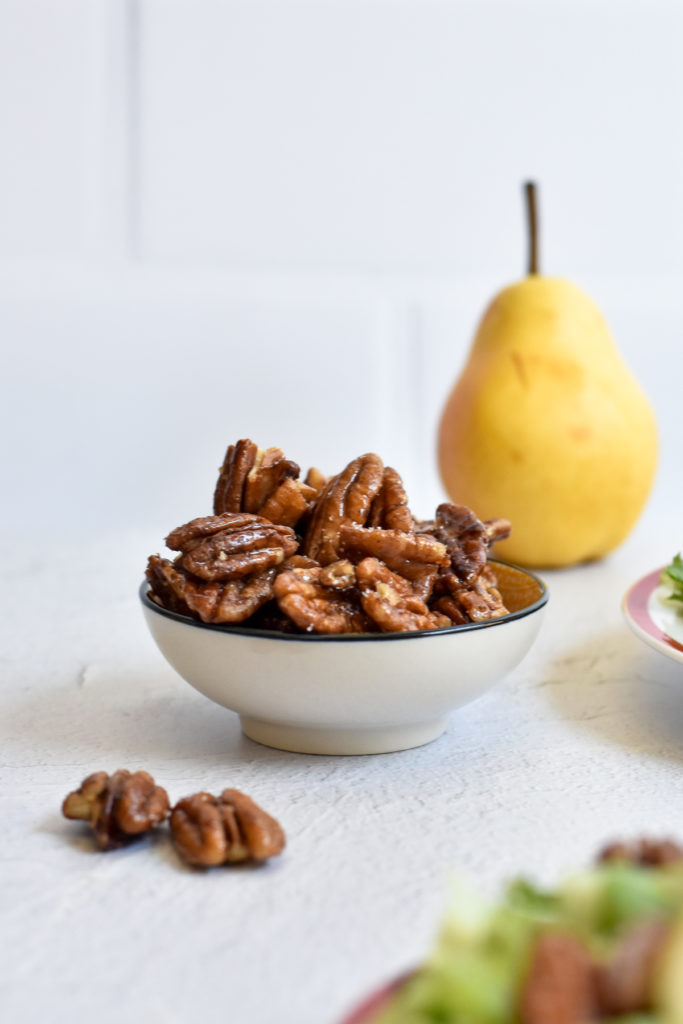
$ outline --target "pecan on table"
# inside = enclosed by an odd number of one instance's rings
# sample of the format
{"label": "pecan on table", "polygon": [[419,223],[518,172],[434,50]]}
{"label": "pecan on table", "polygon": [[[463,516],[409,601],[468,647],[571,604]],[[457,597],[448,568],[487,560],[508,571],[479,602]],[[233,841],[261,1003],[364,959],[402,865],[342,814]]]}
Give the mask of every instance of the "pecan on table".
{"label": "pecan on table", "polygon": [[521,1024],[586,1024],[593,1019],[597,1001],[595,987],[594,966],[588,953],[578,941],[569,935],[548,932],[544,934],[537,940],[532,956],[530,967],[522,988],[519,1018]]}
{"label": "pecan on table", "polygon": [[669,839],[657,840],[643,838],[629,842],[615,842],[608,845],[598,855],[598,862],[623,861],[637,865],[649,867],[659,867],[683,860],[683,846]]}
{"label": "pecan on table", "polygon": [[345,634],[371,631],[371,625],[364,614],[354,593],[351,588],[355,582],[355,570],[349,562],[339,561],[324,567],[319,566],[284,569],[277,576],[273,589],[280,608],[302,631],[324,634]]}
{"label": "pecan on table", "polygon": [[366,558],[356,566],[356,575],[361,594],[361,601],[364,611],[382,632],[399,632],[436,629],[451,625],[451,620],[439,612],[430,610],[424,600],[415,594],[410,582],[392,571],[378,559]]}
{"label": "pecan on table", "polygon": [[465,622],[478,622],[491,620],[509,614],[498,589],[495,573],[491,566],[486,565],[478,575],[467,584],[463,584],[453,572],[447,572],[440,577],[439,584],[446,594],[434,603],[439,611],[449,616],[454,624],[461,624]]}
{"label": "pecan on table", "polygon": [[93,830],[97,846],[103,851],[117,848],[133,840],[165,820],[169,812],[170,804],[166,790],[156,785],[153,778],[145,771],[135,771],[119,770],[110,775],[103,771],[96,772],[84,779],[79,789],[68,794],[62,805],[62,814],[70,819],[87,821]]}
{"label": "pecan on table", "polygon": [[248,796],[235,789],[225,789],[219,797],[203,792],[181,799],[172,810],[170,820],[172,838],[179,856],[190,865],[205,867],[249,861],[262,861],[280,853],[285,845],[285,835],[279,823]]}
{"label": "pecan on table", "polygon": [[345,524],[363,525],[367,520],[372,504],[382,485],[384,467],[381,459],[375,453],[369,453],[355,459],[339,474],[333,477],[325,484],[317,498],[303,544],[303,553],[313,558],[323,566],[340,558],[340,527]]}
{"label": "pecan on table", "polygon": [[162,578],[164,587],[170,588],[176,602],[175,610],[180,611],[183,605],[189,614],[208,623],[240,623],[249,618],[273,597],[273,584],[277,571],[275,567],[251,575],[238,577],[232,580],[208,582],[194,577],[187,573],[178,570],[174,564],[157,556],[152,556],[148,562],[147,578],[150,583],[150,598],[164,607],[173,608],[167,601],[164,589],[159,587],[158,579]]}
{"label": "pecan on table", "polygon": [[383,474],[382,486],[372,504],[366,524],[371,527],[379,527],[413,533],[415,526],[412,514],[408,506],[408,500],[401,477],[396,470],[390,467],[385,467]]}
{"label": "pecan on table", "polygon": [[175,565],[198,578],[209,582],[231,580],[241,576],[252,575],[279,565],[297,550],[298,542],[292,528],[274,524],[262,517],[246,513],[227,514],[197,519],[171,532],[166,540],[168,546],[182,552]]}

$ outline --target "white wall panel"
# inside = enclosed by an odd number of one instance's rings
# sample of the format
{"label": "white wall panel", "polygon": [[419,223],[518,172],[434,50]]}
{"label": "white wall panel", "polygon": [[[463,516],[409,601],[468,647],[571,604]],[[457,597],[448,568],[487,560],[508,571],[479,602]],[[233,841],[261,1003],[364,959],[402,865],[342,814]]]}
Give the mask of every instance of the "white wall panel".
{"label": "white wall panel", "polygon": [[10,501],[2,507],[6,526],[12,530],[43,525],[48,531],[70,536],[119,529],[149,528],[159,540],[177,523],[209,512],[217,471],[228,443],[249,435],[262,447],[278,445],[306,471],[313,464],[330,474],[364,451],[376,450],[402,468],[407,457],[400,437],[414,435],[414,412],[407,399],[392,409],[391,395],[409,393],[410,370],[399,363],[384,365],[383,314],[373,303],[344,299],[314,300],[190,293],[173,279],[160,286],[147,282],[93,289],[55,289],[0,296],[0,335],[8,342],[0,396],[0,460],[8,468],[3,482]]}
{"label": "white wall panel", "polygon": [[683,9],[672,0],[612,1],[533,3],[516,0],[290,0],[141,0],[141,235],[144,254],[151,257],[225,261],[243,266],[309,266],[366,270],[451,271],[514,278],[524,261],[519,182],[531,175],[542,181],[546,267],[569,274],[678,274],[683,272],[683,65],[679,59]]}
{"label": "white wall panel", "polygon": [[92,179],[102,168],[99,159],[101,78],[108,70],[101,60],[103,2],[96,0],[3,0],[0,13],[0,259],[39,257],[71,257],[84,254],[89,246],[93,217],[101,223],[102,217],[92,211],[92,203],[101,197],[100,182]]}

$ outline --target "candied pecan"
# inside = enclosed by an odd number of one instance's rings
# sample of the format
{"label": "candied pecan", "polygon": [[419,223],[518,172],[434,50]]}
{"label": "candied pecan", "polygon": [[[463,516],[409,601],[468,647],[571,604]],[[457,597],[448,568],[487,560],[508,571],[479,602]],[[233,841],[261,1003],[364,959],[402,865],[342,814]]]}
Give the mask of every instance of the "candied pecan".
{"label": "candied pecan", "polygon": [[537,940],[533,953],[530,967],[522,988],[520,1003],[520,1024],[585,1024],[593,1018],[596,1000],[593,964],[589,955],[576,939],[568,935],[556,933],[545,933]]}
{"label": "candied pecan", "polygon": [[477,577],[487,562],[488,552],[488,537],[486,527],[467,506],[444,503],[437,508],[436,519],[436,535],[446,544],[452,570],[462,582],[469,582]]}
{"label": "candied pecan", "polygon": [[683,847],[672,840],[654,840],[646,838],[642,838],[631,842],[615,842],[608,845],[598,855],[598,862],[623,861],[642,866],[649,866],[658,867],[677,862],[683,860]]}
{"label": "candied pecan", "polygon": [[406,567],[406,563],[426,564],[446,566],[450,563],[445,545],[431,536],[407,533],[396,530],[377,528],[367,528],[353,524],[343,524],[340,529],[340,545],[343,553],[358,560],[368,557],[379,559],[392,569],[399,572]]}
{"label": "candied pecan", "polygon": [[298,480],[287,477],[268,498],[259,509],[259,514],[273,523],[290,527],[294,527],[308,509],[310,501],[316,496],[314,489]]}
{"label": "candied pecan", "polygon": [[[149,596],[162,606],[198,617],[206,623],[239,623],[246,620],[273,597],[272,585],[276,574],[276,567],[251,575],[225,581],[204,581],[179,570],[167,560],[157,559],[154,568],[154,577],[151,581],[152,590]],[[165,588],[159,588],[157,579],[161,579],[172,596],[169,604]]]}
{"label": "candied pecan", "polygon": [[241,623],[248,619],[264,604],[273,597],[273,584],[277,569],[271,568],[252,576],[243,577],[218,583],[197,581],[186,579],[184,594],[188,605],[204,622],[223,623]]}
{"label": "candied pecan", "polygon": [[490,620],[509,614],[497,589],[495,571],[487,564],[479,575],[468,584],[464,584],[452,573],[447,573],[442,576],[441,583],[447,589],[446,600],[439,600],[439,609],[450,616],[455,624],[460,624],[460,612],[466,617],[465,621],[477,622]]}
{"label": "candied pecan", "polygon": [[511,529],[511,525],[509,521],[503,518],[496,518],[483,521],[486,529],[487,542],[490,548],[494,544],[505,539],[510,535]]}
{"label": "candied pecan", "polygon": [[[257,447],[253,440],[243,439],[229,446],[219,475],[214,494],[214,513],[219,514],[226,512],[245,512],[261,514],[263,506],[270,500],[286,479],[299,477],[299,465],[285,458],[281,448],[273,447],[264,450]],[[290,504],[282,494],[280,504],[287,507],[290,519],[292,514]],[[292,492],[288,492],[291,503]],[[306,508],[305,500],[302,511]]]}
{"label": "candied pecan", "polygon": [[213,507],[216,514],[227,512],[238,512],[243,510],[242,506],[244,490],[246,479],[256,460],[258,448],[254,442],[248,439],[241,439],[235,444],[228,447],[219,475],[215,489]]}
{"label": "candied pecan", "polygon": [[[291,528],[274,524],[259,516],[243,513],[220,516],[222,522],[219,529],[209,536],[204,536],[198,544],[192,544],[177,563],[181,568],[203,580],[211,582],[227,580],[246,575],[252,575],[280,564],[297,550],[298,542]],[[182,529],[187,531],[191,524]]]}
{"label": "candied pecan", "polygon": [[653,1009],[653,991],[657,963],[670,932],[670,926],[662,921],[650,920],[635,925],[625,936],[608,962],[599,968],[596,974],[600,1011],[607,1016],[619,1016]]}
{"label": "candied pecan", "polygon": [[307,531],[303,547],[304,553],[314,558],[323,566],[340,558],[340,527],[345,524],[365,524],[372,503],[382,484],[383,466],[381,459],[375,453],[369,453],[355,459],[338,475],[330,479],[319,494]]}
{"label": "candied pecan", "polygon": [[434,601],[432,605],[432,609],[448,617],[452,625],[463,625],[471,621],[465,612],[459,605],[453,596],[443,596]]}
{"label": "candied pecan", "polygon": [[[281,570],[275,581],[273,589],[280,608],[301,630],[324,634],[343,634],[369,631],[370,626],[355,597],[339,589],[338,579],[348,579],[348,568],[340,568],[338,576],[335,568],[345,563],[333,563],[325,568],[318,566]],[[321,580],[323,573],[329,582],[326,586]]]}
{"label": "candied pecan", "polygon": [[286,459],[281,449],[276,447],[272,447],[264,450],[258,448],[254,463],[248,473],[245,481],[242,504],[243,511],[261,514],[261,509],[285,480],[299,477],[299,466],[290,460]]}
{"label": "candied pecan", "polygon": [[205,867],[249,861],[262,861],[280,853],[285,845],[285,835],[279,823],[248,796],[235,789],[225,789],[219,798],[204,792],[180,800],[171,811],[170,825],[173,841],[177,852],[188,864]]}
{"label": "candied pecan", "polygon": [[146,771],[135,771],[119,770],[110,775],[103,771],[96,772],[84,779],[79,789],[67,795],[62,804],[62,812],[66,818],[87,821],[93,830],[97,845],[102,851],[113,849],[131,841],[160,823],[168,816],[170,804],[167,793],[162,787],[156,785],[153,778]]}
{"label": "candied pecan", "polygon": [[385,467],[383,477],[381,489],[373,501],[367,521],[367,525],[371,527],[381,527],[410,533],[414,532],[414,521],[408,505],[407,497],[402,480],[397,471],[390,467]]}
{"label": "candied pecan", "polygon": [[327,479],[321,471],[315,467],[311,467],[308,472],[305,478],[305,484],[312,488],[312,489],[316,495],[320,493],[327,482]]}
{"label": "candied pecan", "polygon": [[415,594],[409,582],[391,570],[376,558],[365,558],[356,566],[356,574],[361,594],[361,603],[366,613],[383,632],[401,632],[419,630],[429,630],[451,625],[450,620],[438,612],[431,611],[423,600]]}
{"label": "candied pecan", "polygon": [[355,568],[349,560],[343,559],[330,564],[322,568],[319,577],[319,582],[324,586],[334,589],[347,589],[355,585],[356,581]]}
{"label": "candied pecan", "polygon": [[146,577],[150,586],[149,597],[163,607],[181,614],[192,614],[183,596],[184,577],[173,567],[172,563],[158,555],[149,556],[146,572]]}
{"label": "candied pecan", "polygon": [[[230,524],[234,525],[236,521],[235,515],[230,513],[196,518],[172,530],[165,539],[166,546],[172,550],[186,552],[199,544],[206,538],[224,529]],[[243,516],[242,519],[245,524],[250,521],[251,517]]]}

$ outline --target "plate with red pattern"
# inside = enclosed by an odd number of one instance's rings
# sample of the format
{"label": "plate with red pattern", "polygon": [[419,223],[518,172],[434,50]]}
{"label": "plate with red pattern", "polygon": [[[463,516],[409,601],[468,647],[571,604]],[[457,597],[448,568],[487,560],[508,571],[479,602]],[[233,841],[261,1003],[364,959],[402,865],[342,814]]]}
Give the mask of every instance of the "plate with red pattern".
{"label": "plate with red pattern", "polygon": [[644,642],[664,655],[677,661],[683,663],[683,606],[680,601],[675,601],[670,599],[671,589],[661,583],[662,569],[658,569],[643,577],[631,586],[625,595],[622,604],[623,613],[630,628]]}

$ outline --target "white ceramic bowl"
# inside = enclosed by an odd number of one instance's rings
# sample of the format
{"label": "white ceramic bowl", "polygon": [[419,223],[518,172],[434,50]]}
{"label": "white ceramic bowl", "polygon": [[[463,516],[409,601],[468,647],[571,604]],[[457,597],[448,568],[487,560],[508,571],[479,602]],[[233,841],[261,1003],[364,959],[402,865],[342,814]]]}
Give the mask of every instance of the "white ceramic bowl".
{"label": "white ceramic bowl", "polygon": [[139,589],[146,621],[160,650],[172,667],[204,696],[240,714],[243,733],[255,741],[284,750],[320,754],[369,754],[405,749],[427,743],[443,733],[449,712],[480,696],[522,660],[538,633],[548,595],[544,582],[525,571],[496,562],[500,588],[507,607],[515,609],[506,617],[481,623],[410,633],[331,636],[270,632],[246,627],[209,625],[157,606],[147,595],[147,583]]}

